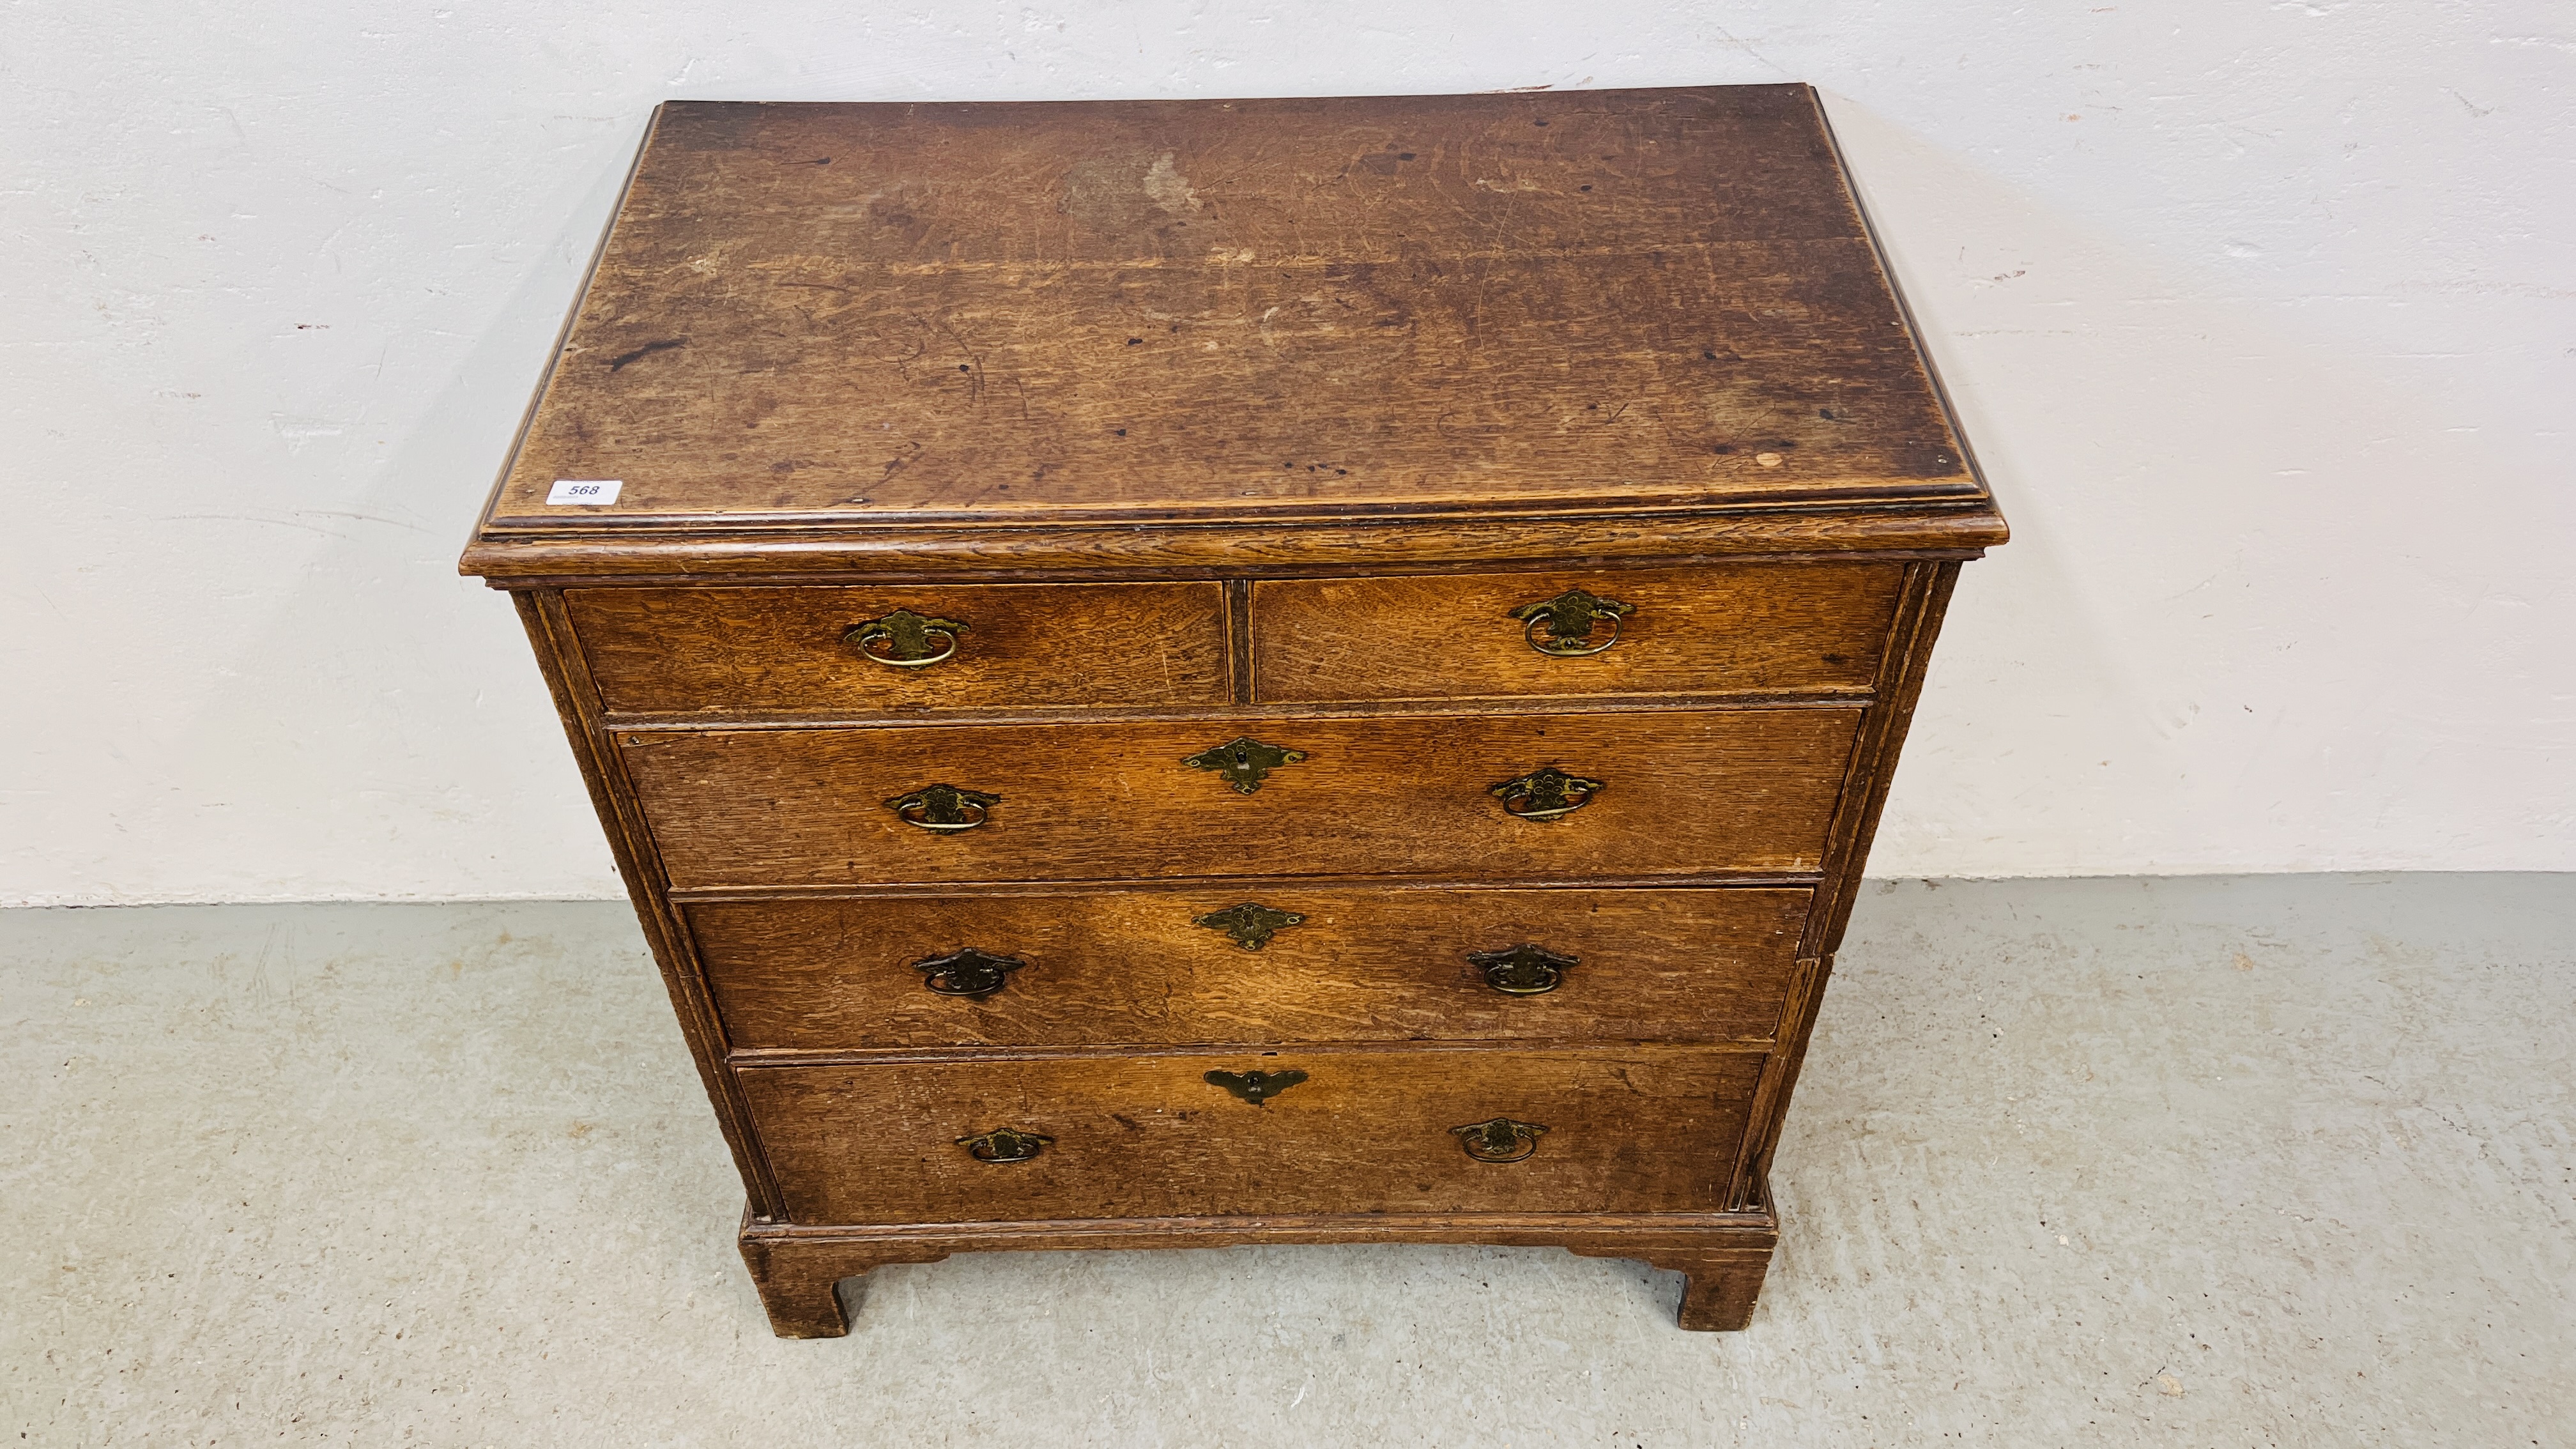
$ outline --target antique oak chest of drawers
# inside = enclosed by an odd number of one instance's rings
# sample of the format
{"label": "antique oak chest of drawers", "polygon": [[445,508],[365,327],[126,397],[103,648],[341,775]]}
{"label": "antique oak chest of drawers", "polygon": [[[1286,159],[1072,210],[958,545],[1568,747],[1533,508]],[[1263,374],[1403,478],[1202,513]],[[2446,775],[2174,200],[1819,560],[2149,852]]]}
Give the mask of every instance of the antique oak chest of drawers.
{"label": "antique oak chest of drawers", "polygon": [[1157,103],[663,106],[463,568],[514,594],[748,1192],[740,1244],[779,1334],[841,1334],[840,1279],[961,1251],[1389,1241],[1548,1245],[1684,1272],[1683,1327],[1743,1327],[1777,1235],[1765,1173],[1933,638],[1959,564],[2006,536],[1917,348],[1809,89],[1776,86],[1460,97]]}

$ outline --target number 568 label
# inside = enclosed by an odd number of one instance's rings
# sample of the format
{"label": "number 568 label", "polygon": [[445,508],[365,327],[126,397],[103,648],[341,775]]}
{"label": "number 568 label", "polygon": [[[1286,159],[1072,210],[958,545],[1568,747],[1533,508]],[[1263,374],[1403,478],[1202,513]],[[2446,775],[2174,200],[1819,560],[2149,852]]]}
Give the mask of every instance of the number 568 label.
{"label": "number 568 label", "polygon": [[546,500],[547,505],[578,505],[597,506],[615,503],[622,489],[622,480],[581,480],[559,479],[554,481]]}

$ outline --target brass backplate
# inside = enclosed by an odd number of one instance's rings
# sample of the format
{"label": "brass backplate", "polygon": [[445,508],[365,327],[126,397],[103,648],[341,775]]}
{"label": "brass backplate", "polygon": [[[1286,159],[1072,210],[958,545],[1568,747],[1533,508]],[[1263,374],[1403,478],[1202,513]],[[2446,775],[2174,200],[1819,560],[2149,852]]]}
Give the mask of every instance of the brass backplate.
{"label": "brass backplate", "polygon": [[1239,793],[1254,794],[1272,771],[1284,765],[1305,760],[1308,756],[1306,752],[1270,744],[1247,737],[1238,738],[1185,758],[1181,762],[1194,768],[1218,773]]}
{"label": "brass backplate", "polygon": [[1292,1068],[1278,1071],[1255,1070],[1242,1073],[1212,1070],[1204,1074],[1204,1081],[1222,1088],[1235,1097],[1257,1107],[1264,1105],[1267,1099],[1309,1079],[1307,1072]]}
{"label": "brass backplate", "polygon": [[955,1144],[965,1148],[976,1160],[989,1163],[1005,1163],[1026,1161],[1037,1157],[1044,1148],[1056,1141],[1052,1136],[1005,1127],[981,1134],[955,1139]]}
{"label": "brass backplate", "polygon": [[1306,918],[1302,913],[1280,910],[1248,902],[1193,917],[1193,924],[1223,931],[1243,949],[1256,952],[1264,948],[1278,930],[1302,924]]}

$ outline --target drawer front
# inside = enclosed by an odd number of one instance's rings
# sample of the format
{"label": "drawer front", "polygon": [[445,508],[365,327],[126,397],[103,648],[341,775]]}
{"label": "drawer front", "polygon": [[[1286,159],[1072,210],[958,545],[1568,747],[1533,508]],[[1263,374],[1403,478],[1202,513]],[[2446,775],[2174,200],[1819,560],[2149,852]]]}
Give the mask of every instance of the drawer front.
{"label": "drawer front", "polygon": [[1146,1045],[1413,1040],[1767,1041],[1776,1030],[1809,900],[1805,889],[1533,890],[1274,889],[1260,883],[1237,889],[694,903],[685,912],[733,1049],[841,1050],[868,1047]]}
{"label": "drawer front", "polygon": [[1230,698],[1223,589],[1214,583],[873,587],[599,589],[567,591],[564,602],[607,711],[729,715],[792,712],[866,714],[994,707],[1163,706],[1222,704]]}
{"label": "drawer front", "polygon": [[1254,697],[1264,701],[1343,701],[1677,693],[1861,692],[1871,688],[1890,628],[1902,580],[1902,564],[1875,563],[1273,581],[1253,585]]}
{"label": "drawer front", "polygon": [[[1761,1055],[1704,1048],[1643,1047],[1563,1051],[1278,1052],[741,1069],[738,1075],[793,1222],[808,1224],[1007,1221],[1306,1213],[1628,1213],[1717,1210],[1745,1124]],[[1254,1105],[1206,1079],[1209,1072],[1305,1073],[1305,1078]],[[961,1143],[1003,1129],[1051,1138],[1023,1161],[980,1161]],[[1506,1126],[1476,1139],[1491,1156],[1531,1149],[1519,1161],[1478,1161],[1453,1129],[1500,1120],[1545,1128],[1521,1137]],[[1033,1144],[986,1138],[983,1150],[1005,1154]]]}
{"label": "drawer front", "polygon": [[[674,888],[1328,875],[1584,880],[1816,870],[1860,713],[1855,707],[1506,717],[1360,718],[1039,726],[979,726],[619,732],[620,748]],[[1301,754],[1241,792],[1222,772],[1183,763],[1224,745],[1239,729]],[[1537,808],[1542,769],[1602,784],[1578,809],[1553,820],[1514,816],[1492,789],[1519,780],[1522,808]]]}

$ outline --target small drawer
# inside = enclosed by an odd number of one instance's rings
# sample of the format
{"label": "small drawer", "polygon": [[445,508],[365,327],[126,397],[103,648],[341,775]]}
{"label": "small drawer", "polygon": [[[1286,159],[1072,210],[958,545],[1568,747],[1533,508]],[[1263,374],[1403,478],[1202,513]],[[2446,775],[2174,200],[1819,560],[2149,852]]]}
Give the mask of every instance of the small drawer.
{"label": "small drawer", "polygon": [[1574,882],[1817,870],[1861,711],[1852,707],[1807,707],[1523,716],[1371,717],[1040,725],[939,725],[616,732],[618,753],[644,807],[668,879],[675,889],[1339,875]]}
{"label": "small drawer", "polygon": [[733,1050],[1402,1041],[1767,1041],[1776,1031],[1810,897],[1806,889],[1321,889],[1253,883],[1237,889],[690,903],[684,911]]}
{"label": "small drawer", "polygon": [[625,588],[567,590],[564,602],[606,712],[719,715],[803,712],[851,715],[975,708],[1209,705],[1231,699],[1223,587],[1214,583],[911,586],[907,587]]}
{"label": "small drawer", "polygon": [[1252,586],[1253,696],[1262,701],[1352,701],[1678,694],[1864,693],[1872,687],[1901,590],[1902,564],[1870,563],[1261,581]]}
{"label": "small drawer", "polygon": [[1280,1051],[739,1069],[737,1075],[792,1221],[808,1225],[1394,1213],[1644,1213],[1718,1210],[1745,1127],[1762,1055],[1705,1048],[1640,1047],[1575,1050]]}

